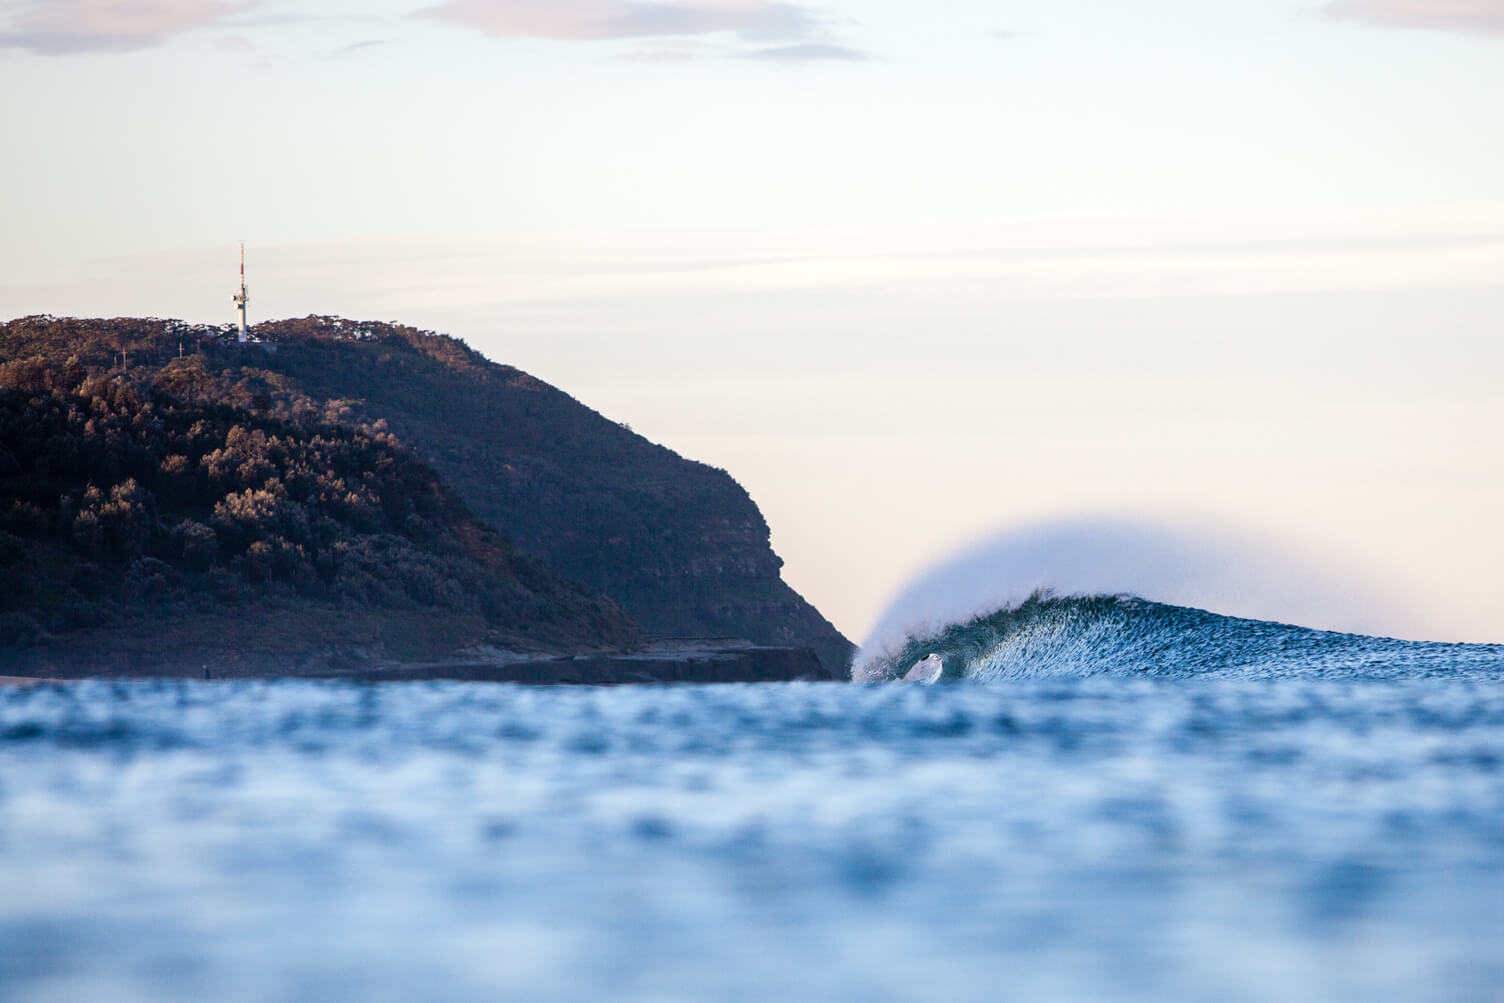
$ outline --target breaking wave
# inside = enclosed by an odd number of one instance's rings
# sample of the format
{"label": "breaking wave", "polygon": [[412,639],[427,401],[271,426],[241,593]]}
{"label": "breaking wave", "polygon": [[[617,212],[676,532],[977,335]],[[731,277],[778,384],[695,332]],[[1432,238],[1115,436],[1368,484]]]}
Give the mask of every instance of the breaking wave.
{"label": "breaking wave", "polygon": [[855,681],[934,678],[933,662],[915,668],[933,654],[944,663],[938,678],[981,680],[1095,674],[1109,672],[1171,676],[1211,673],[1245,675],[1395,675],[1479,668],[1495,673],[1504,662],[1504,647],[1396,639],[1431,634],[1423,612],[1362,572],[1311,559],[1271,541],[1210,527],[1170,529],[1120,520],[1075,520],[1025,528],[974,548],[920,577],[890,605],[852,663]]}
{"label": "breaking wave", "polygon": [[1040,594],[1018,604],[906,640],[896,651],[860,658],[852,673],[857,681],[901,680],[923,660],[937,654],[942,664],[940,679],[981,681],[1108,674],[1161,677],[1208,675],[1243,677],[1406,677],[1430,674],[1498,676],[1504,669],[1504,646],[1409,641],[1311,629],[1274,622],[1244,619],[1127,596],[1056,597]]}

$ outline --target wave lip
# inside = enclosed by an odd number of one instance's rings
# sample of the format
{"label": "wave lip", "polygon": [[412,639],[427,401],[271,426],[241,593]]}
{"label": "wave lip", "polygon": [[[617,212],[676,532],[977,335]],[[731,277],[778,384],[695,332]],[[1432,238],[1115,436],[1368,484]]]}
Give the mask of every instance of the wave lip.
{"label": "wave lip", "polygon": [[1169,605],[1127,595],[1059,597],[1040,592],[1021,602],[908,638],[898,649],[869,655],[853,665],[854,681],[869,682],[906,679],[928,658],[939,657],[944,680],[990,681],[1111,674],[1134,677],[1343,677],[1394,678],[1431,674],[1496,678],[1504,674],[1504,646],[1410,641],[1306,628],[1275,622],[1225,616],[1199,609]]}

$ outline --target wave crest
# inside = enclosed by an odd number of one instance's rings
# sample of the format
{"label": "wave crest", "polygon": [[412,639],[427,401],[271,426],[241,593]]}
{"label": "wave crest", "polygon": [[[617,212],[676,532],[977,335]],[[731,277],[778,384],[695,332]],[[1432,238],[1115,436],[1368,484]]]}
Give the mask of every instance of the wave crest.
{"label": "wave crest", "polygon": [[1172,528],[1120,518],[1063,520],[1027,526],[972,546],[915,579],[885,610],[863,644],[853,667],[894,654],[910,640],[999,610],[1015,607],[1042,593],[1081,597],[1126,595],[1233,616],[1298,624],[1318,629],[1422,639],[1438,636],[1420,602],[1401,598],[1375,574],[1294,550],[1268,538],[1223,526],[1190,522]]}
{"label": "wave crest", "polygon": [[1437,673],[1460,675],[1482,672],[1494,677],[1504,670],[1504,646],[1417,642],[1311,629],[1286,624],[1224,616],[1204,610],[1167,605],[1132,596],[1060,597],[1039,593],[1020,603],[910,638],[896,650],[862,659],[853,668],[854,681],[871,682],[902,679],[920,660],[938,654],[943,664],[941,679],[987,681],[1114,674],[1123,676],[1180,678],[1202,675],[1242,677],[1390,677]]}

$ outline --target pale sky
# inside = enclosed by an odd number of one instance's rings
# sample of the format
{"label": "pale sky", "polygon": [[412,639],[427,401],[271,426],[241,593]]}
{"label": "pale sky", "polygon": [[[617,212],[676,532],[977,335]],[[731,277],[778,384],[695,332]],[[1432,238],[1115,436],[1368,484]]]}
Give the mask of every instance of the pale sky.
{"label": "pale sky", "polygon": [[857,641],[907,580],[980,539],[1064,515],[1228,523],[1363,573],[1410,602],[1395,634],[1504,641],[1504,0],[849,2],[566,0],[312,0],[0,0],[0,318],[36,313],[231,320],[238,239],[247,240],[252,320],[317,313],[402,322],[455,334],[496,361],[518,365],[680,453],[730,470],[764,510],[789,581]]}

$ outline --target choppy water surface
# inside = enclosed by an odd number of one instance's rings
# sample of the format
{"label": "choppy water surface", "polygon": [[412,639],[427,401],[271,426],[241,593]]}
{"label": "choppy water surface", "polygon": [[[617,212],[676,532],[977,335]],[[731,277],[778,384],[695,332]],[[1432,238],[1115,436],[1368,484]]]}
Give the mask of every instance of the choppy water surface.
{"label": "choppy water surface", "polygon": [[958,999],[1472,1000],[1498,998],[1504,978],[1504,691],[1499,649],[1457,649],[1457,669],[1404,678],[1133,678],[1120,675],[929,686],[809,684],[583,690],[479,684],[87,683],[0,690],[0,997],[13,1000],[310,999]]}

